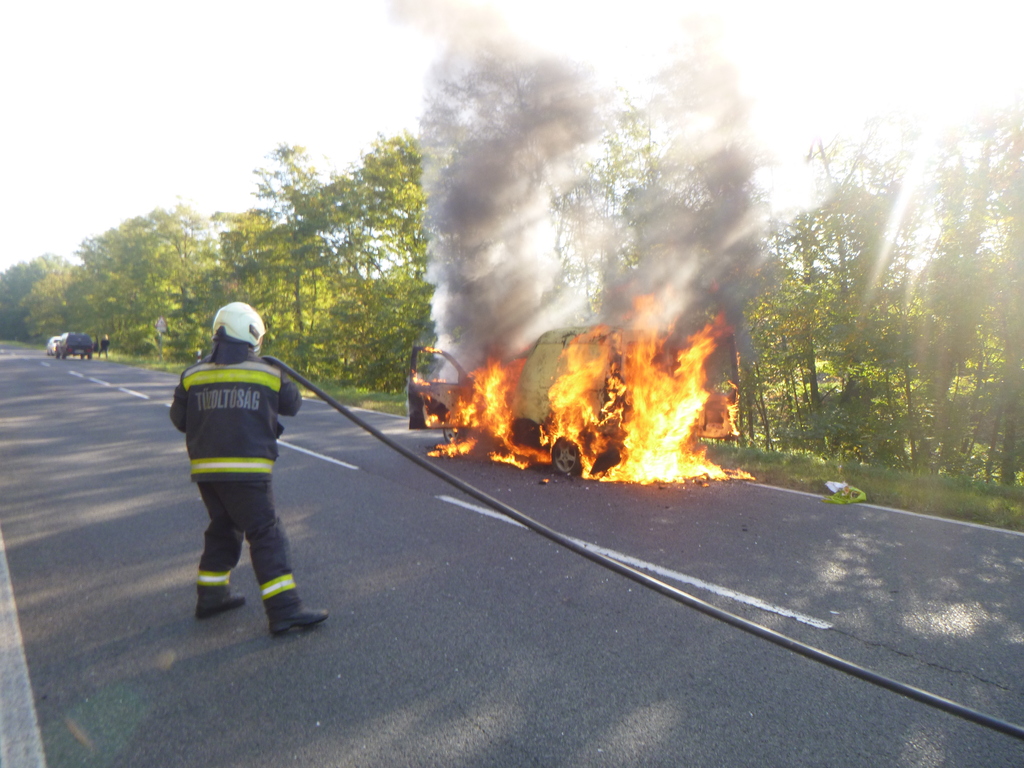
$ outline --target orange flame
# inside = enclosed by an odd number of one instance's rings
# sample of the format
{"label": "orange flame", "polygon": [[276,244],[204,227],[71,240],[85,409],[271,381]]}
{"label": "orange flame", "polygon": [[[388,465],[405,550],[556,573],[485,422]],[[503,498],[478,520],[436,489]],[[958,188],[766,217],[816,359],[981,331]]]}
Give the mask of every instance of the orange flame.
{"label": "orange flame", "polygon": [[[722,429],[735,435],[736,398],[708,391],[704,364],[727,329],[721,318],[687,339],[687,347],[672,354],[665,348],[666,336],[655,331],[652,324],[621,330],[598,326],[572,339],[559,358],[559,374],[546,392],[551,412],[543,424],[535,425],[539,432],[539,448],[524,444],[517,434],[512,405],[525,360],[521,358],[506,365],[493,360],[473,374],[473,394],[451,417],[451,423],[467,425],[487,443],[490,459],[522,467],[551,462],[551,449],[560,438],[578,446],[583,475],[608,482],[655,483],[696,479],[723,480],[732,477],[752,478],[744,473],[724,470],[708,460],[698,440],[709,397],[725,421]],[[459,456],[473,449],[468,441],[439,447],[432,455]]]}
{"label": "orange flame", "polygon": [[714,479],[725,479],[724,471],[705,459],[703,447],[695,444],[694,436],[699,418],[710,393],[705,390],[704,361],[714,349],[713,329],[709,326],[689,339],[690,347],[678,353],[677,366],[671,374],[662,371],[650,363],[660,351],[653,337],[646,338],[638,345],[639,349],[627,358],[624,375],[630,386],[631,411],[623,448],[624,460],[608,470],[601,480],[646,483],[683,480],[706,475]]}
{"label": "orange flame", "polygon": [[458,456],[467,455],[474,449],[477,441],[471,438],[464,440],[454,440],[448,443],[437,445],[434,450],[428,452],[427,456],[438,458],[453,458]]}

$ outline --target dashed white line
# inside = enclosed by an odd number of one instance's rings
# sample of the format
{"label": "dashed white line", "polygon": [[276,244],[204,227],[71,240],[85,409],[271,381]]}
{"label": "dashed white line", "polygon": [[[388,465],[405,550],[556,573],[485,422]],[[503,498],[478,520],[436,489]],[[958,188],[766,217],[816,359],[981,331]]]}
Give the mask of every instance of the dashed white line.
{"label": "dashed white line", "polygon": [[717,585],[650,563],[576,539],[571,540],[585,548],[627,564],[656,574],[712,593],[759,609],[794,619],[802,623],[821,629],[831,629],[833,624],[780,606],[769,603],[758,598]]}
{"label": "dashed white line", "polygon": [[357,470],[360,467],[320,454],[297,446],[284,441],[278,440],[278,444],[287,447],[291,449],[311,456],[343,467],[348,469]]}
{"label": "dashed white line", "polygon": [[149,396],[124,387],[118,387],[118,390],[122,392],[142,399],[149,400]]}
{"label": "dashed white line", "polygon": [[445,495],[435,497],[447,503],[462,507],[488,517],[525,529],[527,527],[516,521],[489,508],[480,506],[452,497]]}
{"label": "dashed white line", "polygon": [[111,386],[111,384],[110,383],[97,378],[89,377],[89,380],[95,383],[100,384],[106,386]]}
{"label": "dashed white line", "polygon": [[[769,603],[758,598],[698,579],[633,557],[574,538],[569,539],[584,548],[642,570],[648,571],[668,579],[704,590],[725,598],[796,620],[807,625],[821,629],[831,629],[833,624],[780,606]],[[448,503],[521,527],[520,523],[490,509],[473,504],[445,495],[436,497]]]}
{"label": "dashed white line", "polygon": [[84,375],[78,372],[74,371],[68,371],[69,374],[75,376],[79,378],[85,378]]}

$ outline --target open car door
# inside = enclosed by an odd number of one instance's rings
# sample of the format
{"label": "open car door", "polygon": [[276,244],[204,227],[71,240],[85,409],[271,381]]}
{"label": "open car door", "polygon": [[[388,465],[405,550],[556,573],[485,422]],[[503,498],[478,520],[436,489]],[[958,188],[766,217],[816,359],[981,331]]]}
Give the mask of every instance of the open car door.
{"label": "open car door", "polygon": [[[411,355],[407,391],[410,429],[456,429],[467,425],[452,422],[451,418],[459,403],[471,401],[473,382],[472,378],[451,354],[431,347],[413,346]],[[455,381],[436,378],[429,378],[443,373],[454,374]]]}

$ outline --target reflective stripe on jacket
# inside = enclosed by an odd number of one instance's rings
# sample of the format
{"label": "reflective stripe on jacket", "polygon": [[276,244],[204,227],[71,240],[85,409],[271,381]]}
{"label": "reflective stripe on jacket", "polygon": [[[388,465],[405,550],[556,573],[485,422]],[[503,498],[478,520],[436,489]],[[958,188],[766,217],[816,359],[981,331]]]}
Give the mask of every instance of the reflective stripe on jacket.
{"label": "reflective stripe on jacket", "polygon": [[269,479],[277,456],[278,415],[295,415],[301,403],[301,395],[294,383],[283,377],[281,371],[250,352],[248,356],[228,364],[213,363],[209,358],[185,370],[175,391],[170,416],[176,427],[185,433],[193,481],[233,481]]}
{"label": "reflective stripe on jacket", "polygon": [[281,374],[280,370],[268,364],[247,361],[239,364],[228,366],[202,362],[186,370],[182,376],[182,383],[187,392],[194,385],[215,384],[241,384],[246,383],[266,386],[276,392],[281,389]]}
{"label": "reflective stripe on jacket", "polygon": [[263,473],[268,474],[272,472],[274,461],[266,459],[236,457],[229,458],[193,459],[191,463],[191,470],[193,474],[199,474],[210,475],[210,479],[219,479],[212,476],[223,473],[245,472],[258,474]]}

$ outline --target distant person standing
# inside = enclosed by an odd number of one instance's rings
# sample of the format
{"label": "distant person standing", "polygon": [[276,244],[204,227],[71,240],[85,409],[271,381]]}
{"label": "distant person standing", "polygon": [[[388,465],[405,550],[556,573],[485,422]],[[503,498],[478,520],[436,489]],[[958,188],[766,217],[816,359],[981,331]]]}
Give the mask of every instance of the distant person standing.
{"label": "distant person standing", "polygon": [[105,358],[109,359],[108,352],[110,342],[109,341],[109,336],[105,333],[100,343],[100,352]]}

